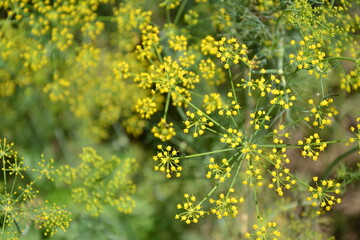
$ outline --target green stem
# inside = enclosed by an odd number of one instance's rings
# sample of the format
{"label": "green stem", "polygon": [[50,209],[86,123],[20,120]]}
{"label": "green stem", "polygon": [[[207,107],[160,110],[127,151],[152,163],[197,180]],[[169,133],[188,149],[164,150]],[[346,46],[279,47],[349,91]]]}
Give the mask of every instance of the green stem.
{"label": "green stem", "polygon": [[225,152],[231,151],[235,149],[231,148],[227,148],[229,149],[224,149],[218,150],[207,152],[196,154],[189,155],[182,157],[180,157],[180,159],[184,159],[196,157],[207,155],[220,153]]}
{"label": "green stem", "polygon": [[323,78],[320,78],[320,83],[322,95],[322,99],[323,98],[325,97],[324,88],[323,82]]}
{"label": "green stem", "polygon": [[[264,117],[261,122],[260,124],[260,128],[255,131],[253,135],[253,139],[252,137],[253,140],[256,135],[258,133],[266,120],[265,121],[265,117]],[[271,116],[270,115],[270,113],[271,113],[275,106],[276,105],[272,105],[270,109],[267,113],[267,115]]]}
{"label": "green stem", "polygon": [[340,155],[336,158],[333,161],[326,169],[323,174],[322,180],[323,179],[328,179],[335,166],[340,162],[346,157],[348,156],[359,149],[358,146],[356,146]]}
{"label": "green stem", "polygon": [[[284,147],[289,148],[301,148],[305,145],[293,144],[267,144],[261,145],[261,144],[257,146],[259,147],[270,148],[280,148]],[[341,140],[328,141],[324,141],[319,143],[315,143],[315,142],[308,144],[311,146],[316,146],[320,145],[324,143],[329,144],[335,143],[346,142],[350,140],[348,139],[339,139]]]}
{"label": "green stem", "polygon": [[257,185],[253,184],[253,189],[255,204],[257,219],[258,220],[260,220],[260,215],[258,201],[256,189],[256,186]]}
{"label": "green stem", "polygon": [[197,110],[202,112],[206,118],[213,122],[216,125],[220,127],[224,130],[227,131],[222,125],[208,115],[197,107],[184,97],[180,94],[179,94],[190,106]]}
{"label": "green stem", "polygon": [[[6,165],[5,158],[3,155],[2,160],[3,165],[2,170],[3,170],[4,186],[4,192],[6,196],[7,193],[7,187],[6,172]],[[5,141],[4,145],[4,147],[6,143]]]}
{"label": "green stem", "polygon": [[14,192],[16,182],[17,178],[17,174],[15,172],[15,175],[11,189],[10,193],[13,194]]}
{"label": "green stem", "polygon": [[295,144],[266,144],[262,145],[261,144],[257,145],[258,147],[265,148],[284,148],[282,147],[291,148],[302,148],[302,146]]}
{"label": "green stem", "polygon": [[167,95],[165,107],[163,118],[165,121],[166,122],[167,115],[169,107],[170,100],[171,94],[170,90]]}
{"label": "green stem", "polygon": [[188,0],[183,0],[176,15],[174,22],[174,25],[177,25],[179,21],[182,14],[182,12],[183,12]]}
{"label": "green stem", "polygon": [[183,120],[184,122],[187,118],[186,114],[182,108],[177,106],[176,108],[179,114]]}
{"label": "green stem", "polygon": [[232,90],[236,104],[238,104],[238,102],[235,89],[233,80],[232,75],[231,69],[229,66],[228,70],[230,81]]}
{"label": "green stem", "polygon": [[330,58],[326,58],[321,61],[322,62],[332,60],[344,60],[349,61],[356,62],[356,59],[352,58],[344,57],[328,57]]}
{"label": "green stem", "polygon": [[171,22],[170,10],[168,9],[166,9],[166,18],[168,23],[172,23]]}
{"label": "green stem", "polygon": [[[284,73],[282,70],[278,69],[266,69],[264,73],[265,74],[274,74],[283,75]],[[259,74],[263,74],[263,72],[261,71],[254,71],[253,69],[252,73]]]}
{"label": "green stem", "polygon": [[238,127],[238,125],[232,115],[230,115],[230,117],[235,125],[236,127],[237,129]]}
{"label": "green stem", "polygon": [[162,57],[157,47],[155,46],[152,47],[156,50],[155,51],[157,56],[160,62],[164,62],[163,61]]}
{"label": "green stem", "polygon": [[205,199],[201,199],[203,200],[197,204],[197,206],[201,206],[202,203],[207,200],[218,187],[218,186],[220,183],[219,181],[212,189],[204,198]]}
{"label": "green stem", "polygon": [[206,130],[210,131],[214,133],[219,134],[219,132],[215,131],[215,130],[208,127],[206,127]]}
{"label": "green stem", "polygon": [[244,157],[243,159],[242,156],[243,158],[243,154],[240,154],[239,158],[237,158],[241,160],[240,161],[238,167],[234,176],[230,185],[229,190],[226,196],[227,198],[229,194],[230,193],[230,189],[233,188],[233,184],[234,185],[240,170],[243,162]]}

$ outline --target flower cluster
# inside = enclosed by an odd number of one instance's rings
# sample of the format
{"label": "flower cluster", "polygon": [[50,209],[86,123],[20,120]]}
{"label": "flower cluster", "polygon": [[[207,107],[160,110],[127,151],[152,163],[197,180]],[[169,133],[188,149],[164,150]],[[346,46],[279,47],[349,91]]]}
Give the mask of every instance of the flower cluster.
{"label": "flower cluster", "polygon": [[[40,182],[44,178],[53,181],[54,165],[54,160],[47,161],[42,157],[41,161],[37,163],[37,167],[33,167],[25,166],[24,158],[19,158],[17,152],[13,150],[14,144],[10,142],[9,144],[5,138],[0,140],[0,157],[2,164],[1,170],[4,178],[3,187],[0,194],[0,214],[2,217],[1,223],[3,226],[1,234],[1,238],[10,239],[17,239],[25,231],[25,227],[30,222],[34,222],[37,227],[44,229],[44,236],[52,236],[56,234],[59,228],[65,232],[71,221],[71,213],[63,207],[57,207],[55,202],[51,209],[46,206],[47,202],[43,203],[34,200],[41,196],[40,191],[36,189],[35,182]],[[30,180],[24,177],[30,175],[34,177]],[[18,181],[20,176],[21,182]]]}
{"label": "flower cluster", "polygon": [[254,186],[254,185],[258,186],[262,186],[263,184],[263,179],[264,181],[263,175],[262,168],[253,165],[249,165],[246,171],[245,170],[246,177],[243,181],[242,183],[245,185]]}
{"label": "flower cluster", "polygon": [[[336,195],[340,194],[340,184],[335,182],[335,181],[330,179],[328,180],[321,180],[319,184],[318,179],[318,177],[313,177],[313,181],[315,182],[316,186],[314,187],[309,187],[308,191],[312,194],[311,196],[307,197],[307,201],[311,202],[312,207],[320,207],[326,210],[326,211],[330,211],[334,204],[338,204],[341,203],[341,198],[338,198],[333,195],[338,194]],[[322,214],[321,213],[320,209],[315,213],[320,214]]]}
{"label": "flower cluster", "polygon": [[43,207],[39,209],[35,209],[34,212],[35,217],[34,218],[35,223],[39,229],[43,229],[44,233],[45,236],[49,236],[51,237],[57,233],[59,229],[64,230],[62,231],[66,232],[66,230],[69,226],[71,221],[72,221],[71,217],[71,213],[64,208],[65,207],[60,207],[55,204],[49,208],[48,206]]}
{"label": "flower cluster", "polygon": [[175,219],[180,219],[181,221],[185,221],[185,223],[190,224],[191,222],[196,223],[197,223],[199,218],[204,216],[206,212],[202,210],[201,209],[201,205],[197,204],[198,205],[195,204],[196,200],[196,197],[192,195],[191,197],[189,194],[184,194],[185,199],[186,197],[186,201],[182,204],[177,204],[177,208],[185,211],[181,213],[176,215],[175,214]]}
{"label": "flower cluster", "polygon": [[291,90],[291,89],[280,90],[275,88],[276,89],[271,89],[270,92],[274,97],[270,100],[270,103],[276,105],[274,104],[279,105],[285,109],[288,109],[294,105],[294,101],[298,100],[297,99],[295,95],[290,95],[292,91]]}
{"label": "flower cluster", "polygon": [[238,43],[236,39],[234,38],[227,39],[225,36],[218,41],[215,42],[216,47],[217,45],[218,50],[216,56],[218,58],[223,62],[225,63],[223,68],[227,69],[230,68],[230,63],[238,64],[241,61],[245,63],[246,64],[250,64],[250,60],[248,59],[247,52],[248,54],[247,45]]}
{"label": "flower cluster", "polygon": [[246,79],[242,78],[241,81],[242,82],[241,84],[237,84],[237,86],[244,88],[242,89],[247,89],[248,95],[249,96],[253,96],[253,91],[257,90],[257,88],[261,92],[260,96],[265,97],[265,96],[270,90],[271,84],[268,84],[265,78],[263,77],[258,78],[254,79],[250,78]]}
{"label": "flower cluster", "polygon": [[220,182],[224,182],[226,178],[230,178],[231,176],[231,171],[232,169],[230,165],[228,160],[225,158],[224,157],[221,161],[221,165],[220,165],[214,161],[216,160],[213,157],[209,159],[210,162],[208,166],[209,170],[206,175],[206,178],[210,178],[219,179]]}
{"label": "flower cluster", "polygon": [[223,105],[221,98],[219,93],[210,93],[212,94],[207,94],[204,96],[203,103],[204,109],[205,109],[207,114],[209,114],[213,112],[218,109],[222,109],[221,108]]}
{"label": "flower cluster", "polygon": [[268,158],[274,166],[275,169],[271,171],[269,169],[269,173],[271,174],[271,178],[272,176],[271,183],[267,186],[271,189],[274,189],[278,194],[279,196],[283,196],[284,192],[283,193],[283,189],[287,189],[288,190],[292,188],[292,186],[296,184],[296,180],[294,178],[290,173],[290,172],[289,168],[288,168],[283,165],[291,163],[290,162],[290,160],[285,152],[287,148],[284,148],[280,150],[280,151],[276,149],[273,149],[271,153],[269,154]]}
{"label": "flower cluster", "polygon": [[219,115],[222,116],[224,115],[229,116],[234,116],[239,114],[240,107],[241,109],[239,102],[238,104],[236,100],[232,100],[234,99],[234,96],[232,92],[228,92],[227,95],[227,96],[230,100],[230,102],[229,103],[225,103],[223,102],[221,106],[218,106],[219,111],[218,112]]}
{"label": "flower cluster", "polygon": [[[314,36],[305,36],[304,39],[298,42],[297,51],[297,55],[289,54],[290,64],[294,64],[299,70],[303,69],[307,69],[309,74],[311,75],[315,73],[318,78],[324,76],[327,72],[330,67],[324,60],[326,55],[325,52],[321,51],[321,47],[322,47],[321,43],[316,43],[314,40]],[[297,41],[291,40],[290,44],[295,46]]]}
{"label": "flower cluster", "polygon": [[355,137],[350,138],[347,144],[348,145],[357,141],[359,146],[359,155],[360,153],[360,117],[356,119],[356,127],[352,126],[350,127],[350,131],[354,133],[356,137],[354,138]]}
{"label": "flower cluster", "polygon": [[250,232],[245,233],[245,238],[249,239],[262,240],[269,239],[274,240],[278,240],[281,235],[280,231],[277,228],[278,224],[275,222],[268,222],[267,224],[263,224],[261,220],[262,225],[255,224],[253,225],[253,229],[255,232],[251,234]]}
{"label": "flower cluster", "polygon": [[169,123],[168,124],[164,118],[161,118],[160,122],[156,125],[158,126],[154,126],[151,131],[154,135],[157,139],[158,138],[163,141],[167,141],[169,140],[176,135],[176,132],[173,126],[175,125],[171,122]]}
{"label": "flower cluster", "polygon": [[314,117],[313,121],[312,119],[312,124],[313,126],[317,126],[322,129],[326,126],[330,126],[332,122],[332,118],[338,114],[338,111],[333,107],[329,107],[329,105],[333,103],[333,99],[331,98],[326,98],[321,101],[316,107],[314,104],[314,100],[309,98],[308,102],[311,106],[312,104],[311,115],[309,117],[305,117],[305,121],[310,121],[310,117],[311,117]]}
{"label": "flower cluster", "polygon": [[185,113],[188,117],[189,118],[185,121],[184,122],[186,128],[184,130],[185,133],[189,133],[189,129],[192,128],[194,128],[193,134],[192,134],[194,138],[198,137],[199,135],[203,135],[205,131],[208,127],[212,127],[214,125],[213,122],[209,121],[204,114],[204,113],[198,110],[196,113],[193,113],[189,111]]}
{"label": "flower cluster", "polygon": [[298,144],[302,146],[303,149],[301,153],[303,157],[309,157],[313,159],[314,161],[318,160],[318,158],[320,154],[320,152],[324,151],[327,146],[327,144],[326,142],[322,142],[318,133],[313,133],[315,134],[311,135],[303,140],[299,140],[298,143]]}
{"label": "flower cluster", "polygon": [[284,125],[279,125],[278,128],[274,129],[273,132],[273,142],[276,144],[283,144],[284,142],[284,138],[286,139],[290,139],[290,133],[284,131],[285,127]]}
{"label": "flower cluster", "polygon": [[135,110],[140,114],[141,118],[150,119],[153,114],[157,112],[158,108],[156,102],[152,99],[148,97],[148,98],[141,99],[137,99],[137,102],[135,106]]}
{"label": "flower cluster", "polygon": [[187,38],[183,35],[174,35],[176,36],[171,36],[169,42],[169,47],[175,50],[176,51],[185,51],[187,48]]}
{"label": "flower cluster", "polygon": [[116,155],[109,159],[105,159],[97,154],[95,150],[91,148],[84,148],[82,153],[80,154],[81,162],[77,167],[71,167],[68,165],[61,166],[57,171],[61,179],[67,184],[71,184],[72,190],[72,197],[74,201],[81,204],[85,204],[87,210],[94,216],[99,216],[105,206],[108,205],[116,208],[119,212],[130,213],[134,207],[135,203],[131,196],[135,191],[135,186],[132,180],[133,174],[137,167],[137,162],[133,159],[129,158],[121,161]]}
{"label": "flower cluster", "polygon": [[[218,199],[216,200],[212,199],[208,199],[211,204],[215,204],[215,206],[211,209],[211,213],[217,215],[217,218],[220,219],[223,217],[231,216],[235,218],[238,214],[238,209],[237,204],[243,202],[244,198],[229,197],[228,195],[220,194]],[[229,193],[233,193],[235,191],[233,188],[229,188]]]}
{"label": "flower cluster", "polygon": [[175,176],[180,178],[182,169],[183,168],[179,165],[180,161],[178,156],[177,158],[178,152],[178,151],[171,148],[173,147],[169,146],[167,146],[164,150],[162,145],[158,145],[157,147],[159,151],[157,153],[153,158],[153,160],[158,161],[160,163],[153,168],[157,171],[160,171],[165,173],[167,178],[171,178],[171,174],[175,172]]}
{"label": "flower cluster", "polygon": [[238,131],[237,129],[229,128],[228,128],[226,133],[223,134],[220,140],[221,142],[229,144],[231,148],[235,148],[241,144],[242,143],[242,139],[243,135],[242,132]]}
{"label": "flower cluster", "polygon": [[148,58],[150,59],[155,57],[157,53],[157,51],[160,51],[159,47],[158,47],[160,39],[159,36],[159,29],[155,26],[144,24],[146,25],[141,25],[142,34],[141,37],[142,41],[141,45],[136,46],[137,56],[140,60],[144,60],[144,59]]}
{"label": "flower cluster", "polygon": [[249,123],[251,123],[249,124],[254,126],[252,127],[256,130],[259,130],[262,125],[265,129],[267,129],[269,128],[269,125],[266,124],[266,120],[268,123],[270,120],[270,116],[266,114],[266,111],[262,111],[260,110],[254,113],[251,113],[250,116],[251,119]]}

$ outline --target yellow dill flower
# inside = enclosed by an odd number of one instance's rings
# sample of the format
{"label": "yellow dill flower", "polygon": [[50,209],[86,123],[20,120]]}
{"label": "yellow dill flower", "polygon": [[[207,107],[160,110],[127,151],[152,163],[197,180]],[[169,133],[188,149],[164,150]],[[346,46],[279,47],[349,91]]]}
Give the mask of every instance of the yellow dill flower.
{"label": "yellow dill flower", "polygon": [[177,208],[180,210],[183,210],[183,212],[175,215],[175,219],[179,219],[181,221],[185,221],[186,224],[195,223],[199,222],[199,218],[204,216],[206,212],[201,209],[201,205],[197,204],[198,205],[195,204],[196,200],[196,197],[192,195],[191,196],[188,194],[184,194],[185,199],[186,197],[186,201],[182,204],[177,204]]}
{"label": "yellow dill flower", "polygon": [[207,114],[209,114],[222,107],[222,101],[219,93],[211,93],[209,94],[204,95],[203,103],[204,109],[205,109]]}
{"label": "yellow dill flower", "polygon": [[150,119],[153,114],[157,112],[158,108],[158,107],[155,101],[151,98],[148,97],[143,99],[138,99],[134,107],[135,107],[135,111],[142,117],[140,118],[149,119]]}
{"label": "yellow dill flower", "polygon": [[87,147],[89,148],[84,148],[80,155],[81,161],[79,165],[75,167],[71,167],[67,165],[61,166],[58,171],[60,177],[64,182],[69,182],[69,176],[68,172],[71,171],[72,193],[72,199],[76,202],[84,205],[86,210],[94,216],[99,216],[102,212],[105,206],[111,206],[116,208],[119,212],[130,213],[135,206],[135,202],[131,197],[135,192],[135,186],[132,180],[133,173],[136,171],[138,165],[135,159],[129,158],[122,160],[115,156],[113,156],[109,159],[105,159],[97,154],[97,153],[94,149]]}
{"label": "yellow dill flower", "polygon": [[[314,187],[309,187],[308,191],[312,194],[306,198],[311,204],[314,207],[320,207],[327,211],[329,211],[332,209],[333,205],[341,203],[341,198],[338,198],[334,196],[340,194],[340,184],[331,179],[325,180],[318,181],[318,177],[313,177],[313,181],[315,182],[316,186]],[[320,214],[322,213],[319,209],[316,213]]]}
{"label": "yellow dill flower", "polygon": [[187,48],[187,38],[183,35],[174,35],[172,36],[171,36],[168,42],[169,42],[169,47],[175,50],[176,51],[185,51]]}
{"label": "yellow dill flower", "polygon": [[226,143],[230,145],[230,147],[235,148],[241,144],[243,139],[242,140],[243,135],[242,132],[238,131],[237,129],[229,128],[227,129],[227,133],[223,134],[221,138],[220,137],[220,142]]}
{"label": "yellow dill flower", "polygon": [[200,76],[205,79],[208,80],[213,79],[215,76],[216,70],[216,66],[214,62],[209,58],[205,59],[207,60],[201,60],[199,65],[199,69],[201,73]]}
{"label": "yellow dill flower", "polygon": [[215,55],[217,53],[218,49],[216,44],[216,40],[212,36],[208,35],[203,40],[202,38],[201,43],[200,47],[201,51],[204,55]]}
{"label": "yellow dill flower", "polygon": [[298,100],[294,94],[290,94],[292,93],[291,89],[285,89],[285,90],[274,88],[270,90],[269,89],[269,93],[274,96],[273,97],[270,101],[270,104],[277,105],[279,105],[285,109],[288,109],[294,105],[294,101]]}
{"label": "yellow dill flower", "polygon": [[157,154],[153,157],[153,160],[158,161],[160,163],[153,168],[157,171],[160,171],[165,173],[167,178],[171,178],[173,172],[177,178],[181,176],[182,167],[179,165],[180,161],[178,156],[177,158],[178,152],[178,151],[171,148],[173,147],[167,146],[164,150],[162,145],[158,145],[158,150]]}
{"label": "yellow dill flower", "polygon": [[193,113],[189,111],[186,112],[188,119],[184,121],[185,127],[184,131],[185,133],[189,133],[189,129],[193,128],[193,137],[198,137],[199,135],[203,135],[208,128],[208,127],[212,127],[214,124],[213,122],[209,121],[207,117],[202,111],[199,110],[195,113]]}
{"label": "yellow dill flower", "polygon": [[238,84],[238,86],[244,88],[242,89],[247,89],[248,95],[251,96],[253,95],[252,92],[258,89],[261,93],[260,95],[261,97],[265,97],[271,86],[271,84],[266,83],[266,81],[264,77],[262,77],[258,79],[250,79],[246,80],[242,78],[241,80],[241,84]]}
{"label": "yellow dill flower", "polygon": [[184,20],[187,24],[192,25],[196,25],[198,23],[199,15],[197,11],[193,10],[189,10],[184,16]]}
{"label": "yellow dill flower", "polygon": [[180,5],[181,0],[165,0],[158,5],[161,7],[165,7],[167,9],[173,9]]}
{"label": "yellow dill flower", "polygon": [[65,206],[61,207],[58,206],[54,203],[52,207],[50,208],[47,206],[43,207],[39,209],[35,209],[33,214],[35,214],[35,219],[34,221],[38,228],[43,229],[44,233],[45,236],[49,236],[51,237],[57,233],[58,229],[60,229],[66,232],[66,230],[69,226],[71,221],[72,221],[71,216],[71,212],[65,210]]}
{"label": "yellow dill flower", "polygon": [[248,50],[246,45],[238,43],[236,39],[234,38],[227,39],[225,36],[218,41],[214,43],[217,47],[217,50],[216,57],[220,59],[224,63],[224,68],[227,69],[230,67],[230,63],[238,64],[241,61],[248,65],[250,65],[250,61],[247,56]]}
{"label": "yellow dill flower", "polygon": [[259,130],[262,126],[264,129],[268,129],[269,127],[270,126],[265,123],[270,121],[270,116],[266,114],[266,111],[262,111],[260,110],[250,114],[250,117],[251,119],[249,123],[252,125],[255,130]]}
{"label": "yellow dill flower", "polygon": [[232,169],[227,159],[225,158],[224,157],[221,161],[221,163],[216,163],[214,158],[213,157],[209,159],[210,162],[208,166],[209,171],[207,172],[206,177],[207,178],[212,178],[217,179],[221,182],[224,182],[226,178],[230,178],[231,176],[231,171]]}
{"label": "yellow dill flower", "polygon": [[160,122],[156,125],[158,126],[154,126],[151,131],[154,135],[156,137],[163,141],[167,141],[171,139],[172,139],[172,137],[176,135],[176,132],[173,126],[175,125],[171,122],[169,123],[168,124],[164,118],[161,118]]}
{"label": "yellow dill flower", "polygon": [[321,141],[320,137],[318,133],[314,133],[316,134],[311,135],[303,140],[299,140],[298,143],[298,145],[302,146],[302,156],[311,158],[315,161],[319,159],[318,158],[320,154],[320,152],[324,151],[327,146],[327,143]]}
{"label": "yellow dill flower", "polygon": [[[333,103],[333,99],[331,98],[325,98],[316,106],[313,99],[309,99],[308,102],[312,107],[310,111],[312,113],[311,114],[303,119],[306,121],[312,121],[312,125],[318,127],[322,129],[326,126],[328,126],[332,124],[332,118],[338,114],[338,111],[334,108],[336,107],[330,107],[329,105]],[[313,120],[309,119],[313,117]]]}
{"label": "yellow dill flower", "polygon": [[[238,204],[243,202],[245,198],[239,198],[227,196],[230,194],[225,195],[221,193],[218,199],[214,200],[215,199],[209,199],[210,203],[216,205],[212,208],[211,208],[210,212],[216,215],[219,220],[223,217],[231,216],[235,218],[238,214]],[[234,189],[230,188],[232,189],[229,189],[229,193],[233,193]]]}
{"label": "yellow dill flower", "polygon": [[262,174],[263,174],[263,170],[259,167],[255,167],[254,165],[250,164],[245,172],[246,176],[247,177],[243,180],[242,184],[252,186],[254,186],[254,184],[259,187],[263,186],[263,182],[264,178]]}
{"label": "yellow dill flower", "polygon": [[260,239],[269,239],[276,240],[280,239],[281,235],[280,231],[277,228],[278,224],[275,222],[270,222],[264,223],[262,218],[259,219],[258,224],[254,224],[253,227],[254,233],[248,233],[250,232],[245,233],[245,238],[252,238],[257,240]]}
{"label": "yellow dill flower", "polygon": [[138,59],[142,60],[147,59],[151,59],[157,56],[157,55],[155,51],[161,52],[159,45],[160,38],[159,37],[159,29],[156,27],[148,24],[144,24],[140,26],[141,31],[142,30],[141,40],[141,45],[137,45],[136,47],[136,51]]}

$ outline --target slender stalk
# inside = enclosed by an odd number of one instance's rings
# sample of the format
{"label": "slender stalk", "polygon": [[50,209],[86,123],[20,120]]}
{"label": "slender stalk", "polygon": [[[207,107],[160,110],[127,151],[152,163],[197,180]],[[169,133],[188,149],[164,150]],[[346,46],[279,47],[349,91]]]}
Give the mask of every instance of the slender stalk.
{"label": "slender stalk", "polygon": [[233,184],[234,185],[236,180],[239,173],[244,159],[243,156],[243,152],[241,155],[240,153],[238,160],[240,159],[240,161],[238,165],[238,167],[236,171],[234,176],[233,177],[232,181],[230,185],[229,190],[226,196],[227,198],[230,192],[230,189],[233,188]]}
{"label": "slender stalk", "polygon": [[168,23],[172,23],[171,22],[170,10],[168,9],[166,9],[166,19]]}
{"label": "slender stalk", "polygon": [[224,130],[226,131],[226,130],[222,125],[212,118],[207,114],[201,110],[196,106],[189,101],[180,94],[179,94],[190,106],[197,110],[202,112],[206,118],[213,122],[216,125],[220,127]]}
{"label": "slender stalk", "polygon": [[214,133],[219,134],[219,132],[218,132],[213,129],[206,127],[206,130],[210,131]]}
{"label": "slender stalk", "polygon": [[157,56],[160,62],[164,62],[163,61],[162,57],[157,47],[153,46],[153,47],[155,50]]}
{"label": "slender stalk", "polygon": [[228,148],[226,149],[217,150],[213,151],[207,152],[195,154],[189,155],[183,157],[179,157],[180,159],[184,159],[196,157],[207,155],[220,153],[225,152],[231,151],[235,149],[231,148]]}
{"label": "slender stalk", "polygon": [[358,146],[356,146],[340,155],[336,158],[333,161],[326,169],[323,174],[322,180],[323,179],[327,179],[329,178],[331,173],[337,164],[343,160],[346,157],[358,150],[359,150]]}
{"label": "slender stalk", "polygon": [[322,98],[326,97],[325,96],[324,89],[323,81],[323,78],[320,78],[320,85],[322,94]]}
{"label": "slender stalk", "polygon": [[296,144],[259,144],[258,147],[265,148],[280,148],[284,147],[289,148],[301,148],[303,147]]}
{"label": "slender stalk", "polygon": [[[4,192],[6,196],[7,193],[7,187],[6,172],[6,165],[5,158],[3,155],[2,160],[3,167],[2,168],[3,172],[4,186]],[[4,147],[6,143],[7,142],[4,142]],[[4,151],[3,149],[2,151]]]}
{"label": "slender stalk", "polygon": [[197,206],[199,206],[211,196],[213,192],[217,189],[220,182],[218,182],[212,189],[202,200],[202,201],[197,204]]}
{"label": "slender stalk", "polygon": [[260,214],[257,195],[256,189],[256,185],[254,183],[253,185],[253,192],[254,196],[255,204],[257,219],[258,220],[260,220]]}
{"label": "slender stalk", "polygon": [[330,58],[326,58],[321,61],[322,62],[332,60],[344,60],[349,61],[356,62],[356,59],[352,58],[344,57],[328,57]]}
{"label": "slender stalk", "polygon": [[231,86],[235,102],[236,102],[237,105],[238,103],[238,102],[235,89],[232,75],[231,69],[229,66],[228,70],[230,81]]}
{"label": "slender stalk", "polygon": [[171,96],[171,92],[169,91],[167,95],[165,107],[164,112],[163,118],[165,121],[166,122],[167,115],[169,107],[170,100]]}
{"label": "slender stalk", "polygon": [[183,0],[180,6],[178,11],[177,12],[174,22],[174,25],[177,25],[179,21],[183,11],[184,11],[186,5],[188,0]]}

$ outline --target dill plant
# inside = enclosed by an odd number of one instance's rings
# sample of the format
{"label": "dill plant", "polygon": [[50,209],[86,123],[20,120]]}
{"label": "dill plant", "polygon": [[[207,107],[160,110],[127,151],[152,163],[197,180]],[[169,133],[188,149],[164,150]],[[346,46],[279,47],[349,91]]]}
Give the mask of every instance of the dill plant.
{"label": "dill plant", "polygon": [[[139,60],[149,64],[148,71],[139,75],[146,77],[138,83],[139,87],[151,90],[153,98],[164,94],[166,98],[162,117],[156,128],[155,136],[170,143],[165,149],[161,144],[153,159],[160,163],[154,169],[165,173],[167,178],[183,176],[189,166],[190,174],[198,174],[199,167],[209,160],[207,170],[203,170],[204,178],[209,179],[211,187],[208,193],[194,190],[184,193],[185,200],[177,205],[179,212],[174,217],[188,224],[201,222],[203,217],[214,214],[219,218],[230,216],[238,217],[240,211],[252,206],[254,218],[247,216],[254,225],[242,233],[247,239],[278,239],[291,237],[288,232],[281,234],[281,214],[275,217],[270,215],[262,202],[262,193],[271,194],[267,189],[273,190],[274,194],[297,202],[296,207],[305,207],[304,212],[312,212],[320,216],[341,202],[340,185],[336,179],[327,178],[321,179],[317,176],[299,176],[291,163],[297,160],[309,165],[321,160],[322,155],[330,145],[335,144],[359,142],[359,138],[353,136],[340,139],[323,139],[327,129],[331,129],[339,112],[332,88],[339,85],[339,91],[351,92],[357,89],[359,52],[358,41],[353,33],[357,31],[358,16],[350,18],[352,9],[358,2],[343,1],[337,4],[332,1],[301,1],[224,1],[217,3],[218,8],[212,10],[211,19],[198,17],[194,12],[182,13],[191,4],[184,0],[180,5],[173,21],[170,10],[179,6],[177,1],[165,1],[159,5],[167,10],[167,21],[162,30],[163,35],[153,36],[154,32],[161,32],[156,25],[144,26],[143,41],[137,48],[141,53]],[[199,36],[193,25],[201,25],[202,20],[213,24],[209,31]],[[345,77],[340,61],[352,62],[354,70],[347,73],[355,78]],[[205,7],[212,8],[211,3],[196,1],[194,6]],[[301,138],[297,130],[308,128]],[[196,21],[190,21],[191,16],[196,16]],[[311,92],[318,92],[317,96],[311,96]],[[280,219],[280,225],[273,219]],[[184,14],[184,22],[179,20]],[[195,171],[190,166],[198,166]],[[360,113],[356,111],[354,118]]]}
{"label": "dill plant", "polygon": [[[70,1],[5,0],[0,3],[1,16],[0,27],[0,94],[2,111],[11,113],[0,129],[3,134],[16,135],[8,130],[12,123],[23,120],[22,102],[39,98],[51,118],[56,119],[66,113],[65,121],[55,121],[46,133],[34,130],[30,135],[49,142],[54,138],[61,148],[59,157],[70,158],[74,162],[56,165],[58,184],[70,191],[78,222],[85,216],[76,212],[82,204],[92,219],[104,219],[102,215],[109,206],[127,214],[131,213],[135,205],[135,182],[133,178],[138,172],[138,162],[132,158],[100,157],[95,149],[107,144],[110,153],[117,140],[124,136],[127,148],[133,138],[140,139],[145,147],[154,147],[154,156],[146,157],[168,182],[176,183],[182,194],[171,198],[180,202],[167,201],[177,212],[173,218],[184,223],[210,224],[211,219],[222,219],[232,217],[235,221],[225,220],[242,226],[233,230],[232,237],[241,236],[248,239],[321,239],[328,236],[319,231],[313,236],[312,228],[343,200],[341,195],[347,184],[354,182],[359,178],[356,170],[336,173],[334,169],[345,157],[358,150],[360,144],[358,107],[355,101],[360,82],[360,52],[357,35],[360,19],[356,11],[360,1],[306,0],[282,1],[269,0],[221,1],[202,0],[128,1],[103,0],[87,1]],[[14,206],[20,202],[13,190],[17,184],[14,179],[11,192],[7,188],[9,174],[19,177],[26,169],[12,152],[5,152],[12,147],[3,141],[1,155],[5,191],[1,198],[3,220],[2,235],[20,237],[24,232],[19,224],[25,215],[18,213]],[[47,235],[53,236],[59,228],[65,230],[71,221],[69,212],[55,205],[45,205],[33,212],[31,220]],[[84,148],[79,157],[72,157],[66,149],[70,141],[84,142],[96,147]],[[29,200],[38,193],[31,189],[37,177],[21,189],[21,201]],[[43,164],[33,170],[41,176],[50,178],[50,165]],[[343,153],[332,162],[326,161],[333,152],[333,146],[341,146]],[[346,117],[354,122],[345,128],[340,124]],[[313,166],[320,170],[303,173],[305,166]],[[62,130],[50,134],[56,126]],[[346,103],[352,103],[351,107],[346,111]],[[18,107],[15,111],[10,107],[13,103]],[[348,151],[344,145],[353,146]]]}
{"label": "dill plant", "polygon": [[25,178],[30,167],[25,166],[23,158],[18,157],[18,152],[13,149],[15,144],[9,143],[5,138],[0,141],[0,152],[3,180],[3,190],[0,195],[1,199],[1,239],[20,239],[21,235],[26,235],[30,223],[34,224],[36,228],[42,230],[44,236],[52,236],[57,233],[59,229],[66,231],[71,221],[71,213],[63,206],[58,206],[54,202],[51,207],[47,200],[42,200],[36,186],[36,182],[40,181],[42,178],[46,178],[47,180],[54,181],[53,176],[54,173],[53,160],[47,161],[42,156],[42,160],[30,171],[35,173],[35,177],[31,181]]}

